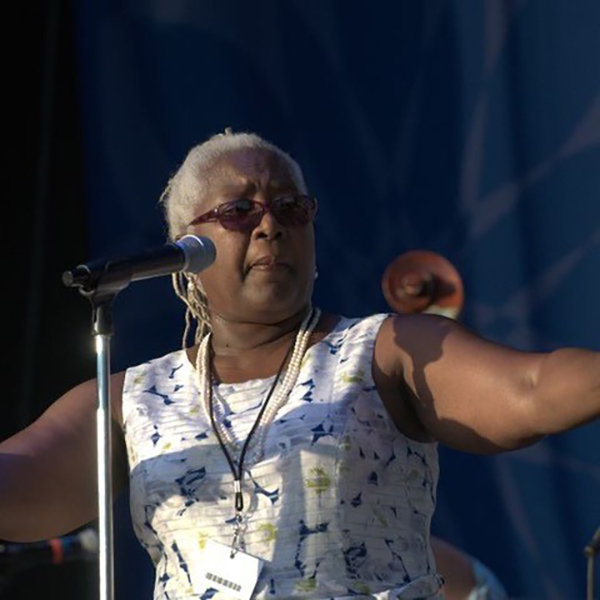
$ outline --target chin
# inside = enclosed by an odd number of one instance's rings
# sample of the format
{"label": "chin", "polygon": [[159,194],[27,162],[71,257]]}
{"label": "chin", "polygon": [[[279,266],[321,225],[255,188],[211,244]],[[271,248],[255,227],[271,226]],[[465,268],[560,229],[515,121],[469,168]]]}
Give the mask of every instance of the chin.
{"label": "chin", "polygon": [[288,293],[283,293],[283,290],[275,290],[263,289],[257,294],[253,294],[254,297],[245,299],[245,304],[254,313],[262,317],[271,319],[276,322],[289,318],[301,311],[311,300],[304,295],[300,296],[292,296]]}

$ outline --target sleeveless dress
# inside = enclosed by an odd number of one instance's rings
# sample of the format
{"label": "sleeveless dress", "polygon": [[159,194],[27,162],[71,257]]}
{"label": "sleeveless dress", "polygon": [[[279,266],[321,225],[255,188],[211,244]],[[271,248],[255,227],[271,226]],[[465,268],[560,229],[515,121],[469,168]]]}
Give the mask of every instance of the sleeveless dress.
{"label": "sleeveless dress", "polygon": [[[247,527],[245,536],[246,552],[266,561],[252,597],[258,599],[333,598],[440,599],[442,580],[437,574],[429,540],[430,521],[434,510],[438,473],[437,444],[414,442],[399,432],[389,417],[372,379],[372,361],[375,339],[386,314],[378,314],[362,319],[341,318],[333,330],[320,342],[307,349],[296,385],[266,433],[262,458],[256,463],[251,442],[243,483]],[[197,376],[183,349],[127,370],[123,398],[123,419],[130,471],[130,496],[132,519],[137,537],[149,553],[156,568],[154,600],[188,600],[194,598],[227,598],[227,594],[198,584],[203,555],[208,539],[230,546],[233,533],[234,501],[233,477],[200,400]],[[242,447],[274,378],[214,386],[214,397],[219,402],[225,425]]]}

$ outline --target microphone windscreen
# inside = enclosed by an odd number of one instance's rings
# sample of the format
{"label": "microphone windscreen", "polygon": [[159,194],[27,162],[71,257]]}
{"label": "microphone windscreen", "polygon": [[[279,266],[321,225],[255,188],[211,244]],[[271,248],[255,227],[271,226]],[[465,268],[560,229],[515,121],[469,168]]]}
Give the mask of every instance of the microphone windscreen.
{"label": "microphone windscreen", "polygon": [[185,258],[185,265],[181,270],[185,272],[194,273],[198,273],[213,264],[216,258],[216,248],[213,242],[209,238],[196,236],[190,234],[183,237],[175,243],[180,247],[184,254]]}

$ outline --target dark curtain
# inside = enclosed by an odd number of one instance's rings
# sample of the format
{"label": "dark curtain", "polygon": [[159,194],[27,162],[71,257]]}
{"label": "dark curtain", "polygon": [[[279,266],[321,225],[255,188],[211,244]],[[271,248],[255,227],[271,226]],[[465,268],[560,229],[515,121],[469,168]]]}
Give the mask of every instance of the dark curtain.
{"label": "dark curtain", "polygon": [[[49,3],[24,41],[16,68],[16,52],[4,57],[18,96],[5,120],[16,130],[11,142],[10,207],[16,207],[20,267],[11,271],[10,287],[19,291],[14,308],[14,392],[6,409],[5,436],[32,419],[63,390],[93,374],[87,302],[59,284],[61,271],[91,257],[126,254],[161,243],[166,237],[157,199],[190,146],[225,128],[254,131],[288,150],[302,164],[310,188],[319,199],[317,303],[325,309],[353,317],[388,310],[381,291],[380,275],[395,256],[412,249],[430,249],[452,260],[464,279],[467,301],[461,320],[483,336],[524,350],[548,350],[561,346],[600,347],[597,307],[600,265],[600,4],[592,0],[486,0],[367,3],[286,1],[80,0],[71,3]],[[585,596],[584,548],[600,522],[600,423],[593,423],[516,453],[482,458],[440,448],[442,472],[434,531],[492,567],[514,598],[572,599]],[[179,347],[183,314],[165,279],[137,283],[121,294],[115,304],[114,371]],[[149,561],[132,537],[125,497],[116,506],[118,592],[125,598],[149,598],[153,582]],[[94,580],[94,572],[71,566],[85,586]],[[25,43],[39,59],[24,63]]]}

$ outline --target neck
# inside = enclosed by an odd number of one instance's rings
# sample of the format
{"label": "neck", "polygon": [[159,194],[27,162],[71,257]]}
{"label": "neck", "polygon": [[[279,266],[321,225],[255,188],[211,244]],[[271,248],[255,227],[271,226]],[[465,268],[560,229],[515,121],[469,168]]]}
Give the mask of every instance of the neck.
{"label": "neck", "polygon": [[272,347],[288,343],[295,336],[302,321],[310,310],[310,306],[305,306],[295,314],[281,321],[274,323],[262,323],[238,321],[231,320],[215,313],[211,313],[212,338],[211,343],[215,356],[234,355],[254,349]]}

